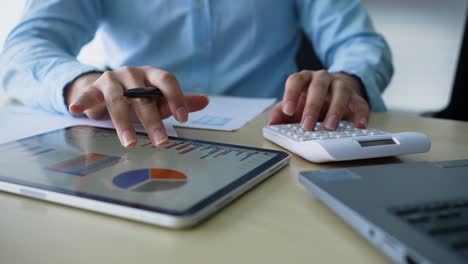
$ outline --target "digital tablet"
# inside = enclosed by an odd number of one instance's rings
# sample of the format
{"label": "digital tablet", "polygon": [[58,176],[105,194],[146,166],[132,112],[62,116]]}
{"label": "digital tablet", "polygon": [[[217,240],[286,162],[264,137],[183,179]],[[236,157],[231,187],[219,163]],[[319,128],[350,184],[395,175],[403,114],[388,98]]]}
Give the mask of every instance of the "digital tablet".
{"label": "digital tablet", "polygon": [[73,126],[0,145],[0,190],[62,204],[171,228],[180,228],[194,225],[213,213],[288,163],[290,157],[287,153],[273,150],[172,137],[163,145],[154,148],[145,134],[138,134],[138,145],[131,149],[126,149],[121,146],[114,130],[87,126]]}

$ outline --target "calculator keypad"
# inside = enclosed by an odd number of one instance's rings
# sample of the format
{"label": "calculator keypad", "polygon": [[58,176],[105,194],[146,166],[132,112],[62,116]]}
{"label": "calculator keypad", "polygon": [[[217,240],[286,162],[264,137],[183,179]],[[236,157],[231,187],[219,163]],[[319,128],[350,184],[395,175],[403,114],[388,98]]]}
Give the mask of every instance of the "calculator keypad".
{"label": "calculator keypad", "polygon": [[278,133],[286,137],[295,141],[325,140],[330,139],[367,136],[385,134],[389,133],[376,129],[372,128],[360,129],[355,127],[353,123],[345,121],[341,121],[338,127],[335,131],[326,130],[323,126],[322,122],[318,122],[314,130],[310,131],[306,131],[301,128],[300,124],[289,124],[269,126]]}

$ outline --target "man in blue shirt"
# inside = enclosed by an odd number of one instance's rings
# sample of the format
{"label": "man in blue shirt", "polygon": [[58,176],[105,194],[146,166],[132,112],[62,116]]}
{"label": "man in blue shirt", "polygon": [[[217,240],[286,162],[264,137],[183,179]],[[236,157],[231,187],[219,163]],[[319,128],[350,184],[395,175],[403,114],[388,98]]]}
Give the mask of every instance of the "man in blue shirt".
{"label": "man in blue shirt", "polygon": [[[367,13],[359,0],[294,0],[282,1],[260,0],[148,0],[29,0],[22,20],[10,33],[0,60],[0,85],[6,93],[28,105],[66,114],[84,114],[93,119],[112,118],[123,147],[131,147],[137,142],[132,123],[135,119],[141,121],[155,146],[168,139],[161,119],[173,115],[181,123],[187,120],[189,112],[201,109],[209,102],[203,95],[184,95],[184,91],[244,96],[275,97],[283,99],[271,110],[269,123],[300,122],[305,130],[311,130],[323,114],[326,128],[334,130],[342,118],[352,119],[358,127],[366,127],[370,106],[373,111],[386,111],[380,94],[389,82],[393,72],[390,51],[384,39],[374,31]],[[104,42],[108,65],[115,70],[105,72],[77,61],[76,57],[82,47],[94,37],[96,31],[100,31]],[[300,41],[302,31],[312,40],[317,53],[327,70],[298,72],[294,60]],[[163,91],[165,99],[158,101],[124,98],[121,93],[127,88],[157,86]]]}

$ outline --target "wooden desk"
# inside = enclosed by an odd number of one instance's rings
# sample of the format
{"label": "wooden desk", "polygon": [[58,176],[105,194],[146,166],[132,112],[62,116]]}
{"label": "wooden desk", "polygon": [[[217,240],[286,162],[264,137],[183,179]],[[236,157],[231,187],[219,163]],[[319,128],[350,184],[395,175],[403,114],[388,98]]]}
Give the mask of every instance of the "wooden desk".
{"label": "wooden desk", "polygon": [[[433,143],[430,153],[399,157],[321,165],[309,163],[294,155],[289,166],[280,171],[207,221],[192,229],[179,231],[169,230],[126,220],[4,193],[0,193],[0,263],[140,263],[351,263],[388,263],[387,259],[318,201],[310,196],[297,182],[298,171],[337,167],[412,161],[468,158],[468,123],[413,117],[404,117],[387,114],[373,114],[371,120],[372,127],[394,132],[414,130],[428,133]],[[178,129],[179,136],[270,148],[279,148],[263,139],[260,128],[267,122],[265,113],[236,133],[183,129]]]}

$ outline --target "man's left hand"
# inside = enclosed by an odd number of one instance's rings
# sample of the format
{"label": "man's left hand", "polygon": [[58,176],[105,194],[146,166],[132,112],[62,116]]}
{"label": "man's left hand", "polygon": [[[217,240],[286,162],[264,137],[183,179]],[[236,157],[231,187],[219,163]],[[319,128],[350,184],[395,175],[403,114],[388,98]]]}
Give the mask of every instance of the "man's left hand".
{"label": "man's left hand", "polygon": [[369,105],[365,99],[365,95],[362,83],[359,79],[351,75],[343,73],[329,73],[325,70],[315,71],[304,70],[290,75],[286,82],[283,100],[277,104],[269,114],[269,125],[285,123],[300,123],[304,130],[313,130],[317,122],[323,119],[325,129],[335,131],[341,119],[346,119],[352,120],[357,128],[366,128],[369,115]]}

